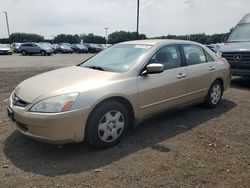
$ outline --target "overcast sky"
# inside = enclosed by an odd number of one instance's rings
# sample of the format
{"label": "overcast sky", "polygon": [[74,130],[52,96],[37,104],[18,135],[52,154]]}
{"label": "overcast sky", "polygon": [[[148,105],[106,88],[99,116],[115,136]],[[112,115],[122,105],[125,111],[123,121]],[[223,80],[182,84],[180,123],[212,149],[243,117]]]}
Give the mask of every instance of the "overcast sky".
{"label": "overcast sky", "polygon": [[[137,0],[0,0],[0,11],[4,10],[8,12],[10,28],[10,32],[23,32],[40,34],[48,38],[61,33],[72,34],[92,33],[104,36],[105,32],[104,27],[109,27],[109,33],[119,30],[132,31],[136,31],[136,10]],[[143,33],[150,37],[171,34],[178,34],[203,33],[210,34],[228,32],[231,27],[235,26],[242,16],[250,11],[250,0],[140,0],[140,33]],[[3,12],[0,15],[0,38],[7,37],[7,32],[5,18]]]}

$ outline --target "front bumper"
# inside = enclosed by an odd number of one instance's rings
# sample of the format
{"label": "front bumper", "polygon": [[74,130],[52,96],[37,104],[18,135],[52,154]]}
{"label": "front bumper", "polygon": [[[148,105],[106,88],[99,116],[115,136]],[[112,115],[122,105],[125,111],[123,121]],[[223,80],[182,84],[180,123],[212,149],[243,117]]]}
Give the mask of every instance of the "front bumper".
{"label": "front bumper", "polygon": [[9,55],[13,53],[10,51],[4,51],[0,50],[0,55]]}
{"label": "front bumper", "polygon": [[250,76],[250,70],[244,69],[232,69],[232,74],[235,76]]}
{"label": "front bumper", "polygon": [[36,113],[27,111],[20,107],[14,106],[8,106],[7,109],[8,115],[17,129],[23,134],[34,139],[45,142],[50,143],[57,144],[61,144],[73,142],[80,142],[84,140],[84,133],[86,121],[87,117],[88,109],[83,109],[71,111],[60,113]]}

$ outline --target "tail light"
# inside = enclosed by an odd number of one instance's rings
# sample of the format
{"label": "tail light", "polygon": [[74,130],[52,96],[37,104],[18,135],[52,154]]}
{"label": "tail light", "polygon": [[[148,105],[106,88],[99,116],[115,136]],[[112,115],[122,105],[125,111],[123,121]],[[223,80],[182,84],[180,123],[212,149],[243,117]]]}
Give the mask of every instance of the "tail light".
{"label": "tail light", "polygon": [[231,74],[232,71],[232,68],[230,64],[228,62],[228,68]]}

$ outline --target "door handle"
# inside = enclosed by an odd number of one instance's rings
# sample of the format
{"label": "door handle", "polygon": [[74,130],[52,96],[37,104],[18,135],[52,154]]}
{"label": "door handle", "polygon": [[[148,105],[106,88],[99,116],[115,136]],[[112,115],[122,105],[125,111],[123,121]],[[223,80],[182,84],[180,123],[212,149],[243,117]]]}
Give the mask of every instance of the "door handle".
{"label": "door handle", "polygon": [[180,73],[176,76],[178,79],[186,77],[186,74]]}
{"label": "door handle", "polygon": [[217,69],[213,66],[210,66],[209,68],[209,72],[210,71]]}

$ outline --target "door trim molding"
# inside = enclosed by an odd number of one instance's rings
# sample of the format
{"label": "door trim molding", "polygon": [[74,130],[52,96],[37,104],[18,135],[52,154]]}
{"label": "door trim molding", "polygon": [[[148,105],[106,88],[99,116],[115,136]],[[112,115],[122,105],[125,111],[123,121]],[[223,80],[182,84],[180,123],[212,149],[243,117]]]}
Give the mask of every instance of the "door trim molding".
{"label": "door trim molding", "polygon": [[167,102],[181,98],[194,94],[202,92],[208,89],[206,88],[192,92],[182,95],[175,97],[160,101],[145,105],[141,106],[140,105],[140,109],[142,109],[157,105]]}

